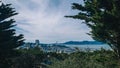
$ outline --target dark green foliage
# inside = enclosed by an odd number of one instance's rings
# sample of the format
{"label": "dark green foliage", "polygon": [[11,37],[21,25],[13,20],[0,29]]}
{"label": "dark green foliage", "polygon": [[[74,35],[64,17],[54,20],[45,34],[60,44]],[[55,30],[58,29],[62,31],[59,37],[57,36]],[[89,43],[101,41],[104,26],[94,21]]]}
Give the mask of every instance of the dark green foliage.
{"label": "dark green foliage", "polygon": [[[12,63],[13,61],[12,68],[38,68],[46,66],[44,65],[46,60],[48,59],[47,54],[48,53],[44,53],[41,49],[42,48],[36,47],[35,48],[23,49],[19,49],[19,52],[22,54],[20,56],[13,58],[13,59]],[[43,63],[43,64],[42,65],[42,63]]]}
{"label": "dark green foliage", "polygon": [[[41,48],[37,47],[33,48],[27,49],[22,49],[18,50],[22,53],[20,54],[25,54],[32,55],[36,58],[37,58],[38,61],[39,59],[39,62],[43,62],[47,55],[47,54],[42,51]],[[36,61],[35,59],[34,61]]]}
{"label": "dark green foliage", "polygon": [[68,58],[68,54],[64,53],[60,53],[50,52],[51,53],[46,53],[51,57],[49,58],[54,58],[58,60],[63,60],[67,58]]}
{"label": "dark green foliage", "polygon": [[120,0],[84,0],[84,5],[79,4],[77,3],[73,3],[73,4],[72,8],[79,11],[80,12],[76,15],[72,16],[67,16],[65,17],[69,17],[71,18],[83,20],[85,21],[84,23],[92,29],[90,33],[88,34],[92,36],[92,38],[98,41],[101,41],[106,43],[109,44],[119,58],[120,58]]}
{"label": "dark green foliage", "polygon": [[69,54],[68,58],[65,59],[61,61],[53,59],[55,60],[52,60],[52,64],[47,67],[50,68],[119,68],[117,59],[115,57],[112,51],[100,50],[102,51],[87,52],[77,52],[70,54]]}
{"label": "dark green foliage", "polygon": [[13,58],[13,59],[12,63],[13,61],[12,68],[41,68],[39,67],[45,68],[43,67],[47,68],[47,65],[49,65],[53,63],[52,61],[57,61],[55,60],[60,61],[62,61],[66,59],[66,57],[67,59],[69,55],[65,53],[57,53],[53,52],[47,53],[42,51],[40,47],[34,47],[36,48],[23,49],[19,49],[19,52],[22,54],[20,56]]}
{"label": "dark green foliage", "polygon": [[21,55],[12,59],[12,63],[13,63],[11,67],[12,68],[34,68],[35,66],[35,60],[37,60],[34,55],[30,54],[21,54]]}
{"label": "dark green foliage", "polygon": [[13,8],[11,8],[11,4],[4,4],[0,2],[1,3],[0,8],[0,68],[9,68],[10,66],[8,65],[11,65],[11,58],[15,56],[17,53],[15,50],[16,47],[17,49],[17,47],[22,45],[23,43],[23,35],[16,36],[15,29],[11,28],[15,26],[15,24],[13,23],[15,23],[14,19],[11,19],[9,18],[15,15],[17,15],[17,14]]}
{"label": "dark green foliage", "polygon": [[82,52],[84,51],[78,51],[70,54],[60,53],[55,53],[49,52],[51,53],[46,53],[40,50],[42,49],[36,47],[35,48],[27,49],[20,49],[19,51],[21,52],[21,56],[16,57],[13,59],[13,63],[12,68],[41,68],[39,67],[44,68],[119,68],[118,59],[114,56],[114,52],[110,50],[101,49],[100,51],[97,50],[93,52],[90,52],[89,50]]}

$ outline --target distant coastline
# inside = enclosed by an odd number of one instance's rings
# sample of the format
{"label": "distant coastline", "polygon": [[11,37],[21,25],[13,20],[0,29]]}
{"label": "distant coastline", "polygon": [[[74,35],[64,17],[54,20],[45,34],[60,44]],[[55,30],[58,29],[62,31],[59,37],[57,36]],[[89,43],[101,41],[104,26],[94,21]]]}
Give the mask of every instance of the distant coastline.
{"label": "distant coastline", "polygon": [[69,41],[61,44],[68,45],[99,45],[106,44],[101,42],[95,41]]}

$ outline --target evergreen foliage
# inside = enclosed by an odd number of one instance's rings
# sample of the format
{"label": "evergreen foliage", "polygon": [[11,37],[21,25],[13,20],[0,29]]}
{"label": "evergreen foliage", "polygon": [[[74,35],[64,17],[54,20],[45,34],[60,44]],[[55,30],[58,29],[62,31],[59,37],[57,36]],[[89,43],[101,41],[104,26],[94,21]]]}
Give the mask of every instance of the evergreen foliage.
{"label": "evergreen foliage", "polygon": [[19,52],[22,54],[20,56],[13,58],[13,63],[12,68],[40,68],[41,65],[42,67],[42,63],[46,58],[46,54],[42,52],[44,51],[41,51],[41,49],[37,47],[33,48],[27,49],[19,49]]}
{"label": "evergreen foliage", "polygon": [[110,46],[114,51],[119,58],[120,58],[120,0],[84,0],[84,4],[82,5],[77,3],[73,3],[72,7],[74,10],[78,10],[80,12],[76,15],[72,16],[65,16],[67,17],[77,19],[84,20],[84,23],[92,29],[90,33],[88,34],[92,36],[92,38],[98,41],[101,41],[110,45]]}
{"label": "evergreen foliage", "polygon": [[11,19],[11,17],[18,14],[14,9],[15,8],[11,8],[11,4],[5,4],[1,2],[0,1],[1,6],[0,4],[0,68],[10,68],[11,62],[11,58],[15,56],[16,55],[16,51],[15,51],[17,47],[22,45],[24,40],[23,37],[23,35],[21,34],[18,36],[16,35],[15,30],[13,27],[15,26],[15,20],[13,19]]}
{"label": "evergreen foliage", "polygon": [[57,60],[52,60],[52,64],[47,66],[49,67],[47,68],[119,68],[119,66],[118,62],[113,53],[114,52],[107,50],[109,51],[103,50],[99,50],[101,51],[87,52],[78,52],[72,53],[68,56],[69,57],[61,61]]}

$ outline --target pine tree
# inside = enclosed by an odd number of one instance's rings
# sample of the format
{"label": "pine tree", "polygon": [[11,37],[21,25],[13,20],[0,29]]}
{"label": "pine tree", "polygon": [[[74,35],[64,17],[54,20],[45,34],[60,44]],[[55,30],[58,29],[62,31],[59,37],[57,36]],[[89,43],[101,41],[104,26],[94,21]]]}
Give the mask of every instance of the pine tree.
{"label": "pine tree", "polygon": [[11,19],[11,17],[18,14],[14,9],[15,8],[11,8],[11,4],[5,4],[1,2],[0,3],[1,3],[0,8],[0,68],[10,68],[10,66],[8,66],[12,63],[10,61],[12,57],[14,57],[16,53],[16,49],[14,48],[18,48],[17,47],[22,45],[24,40],[23,37],[23,35],[21,34],[18,36],[16,35],[15,30],[13,27],[17,25],[13,24],[15,23],[15,20],[13,19]]}
{"label": "pine tree", "polygon": [[101,41],[106,43],[110,45],[110,46],[114,51],[119,58],[120,58],[120,0],[83,0],[84,2],[84,4],[74,3],[73,2],[72,8],[79,11],[80,12],[76,15],[70,16],[65,16],[68,17],[76,19],[84,20],[84,23],[92,29],[89,34],[90,36],[91,34],[92,38],[98,41]]}

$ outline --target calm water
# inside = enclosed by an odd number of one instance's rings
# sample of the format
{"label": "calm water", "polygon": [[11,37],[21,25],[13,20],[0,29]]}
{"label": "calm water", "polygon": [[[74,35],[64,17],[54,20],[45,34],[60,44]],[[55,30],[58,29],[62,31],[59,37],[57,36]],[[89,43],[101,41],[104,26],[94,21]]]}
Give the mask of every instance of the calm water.
{"label": "calm water", "polygon": [[72,48],[73,48],[77,47],[81,49],[85,49],[89,48],[94,50],[98,50],[102,48],[107,49],[107,50],[112,49],[108,46],[110,45],[104,44],[100,45],[65,45]]}

